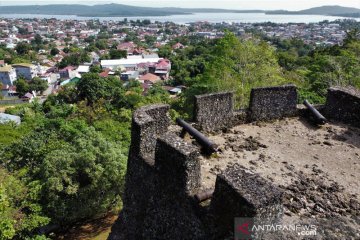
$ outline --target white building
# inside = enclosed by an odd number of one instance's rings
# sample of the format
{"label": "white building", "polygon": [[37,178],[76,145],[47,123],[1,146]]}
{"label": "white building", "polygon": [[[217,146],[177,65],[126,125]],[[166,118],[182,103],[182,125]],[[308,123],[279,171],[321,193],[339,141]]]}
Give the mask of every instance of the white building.
{"label": "white building", "polygon": [[90,71],[90,66],[82,65],[80,65],[77,70],[78,73],[80,74],[89,73]]}
{"label": "white building", "polygon": [[136,68],[138,64],[143,63],[155,63],[160,62],[158,61],[164,58],[144,58],[140,57],[142,58],[132,58],[126,59],[126,58],[111,60],[101,60],[101,64],[102,68],[105,68],[116,69],[120,67],[123,67],[128,69],[131,68]]}
{"label": "white building", "polygon": [[4,65],[6,66],[0,67],[0,80],[3,86],[4,85],[13,85],[13,82],[16,81],[17,77],[16,70],[9,65]]}

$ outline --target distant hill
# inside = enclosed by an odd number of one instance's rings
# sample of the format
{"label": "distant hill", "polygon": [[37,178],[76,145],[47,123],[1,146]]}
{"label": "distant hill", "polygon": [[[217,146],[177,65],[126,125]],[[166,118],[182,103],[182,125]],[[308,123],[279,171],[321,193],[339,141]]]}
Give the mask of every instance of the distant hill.
{"label": "distant hill", "polygon": [[39,5],[17,6],[2,6],[0,9],[0,14],[35,14],[58,15],[66,15],[89,16],[95,17],[110,16],[152,16],[163,16],[179,14],[187,14],[186,12],[178,10],[173,10],[160,8],[138,7],[119,4],[107,4],[90,6],[86,5],[80,5],[76,4],[72,5],[68,4],[54,4],[52,5]]}
{"label": "distant hill", "polygon": [[273,11],[267,11],[266,14],[277,14],[304,15],[302,14],[309,15],[322,15],[337,16],[354,17],[358,17],[360,14],[360,9],[347,7],[337,6],[323,6],[321,7],[317,7],[299,11],[287,11],[283,10]]}
{"label": "distant hill", "polygon": [[142,7],[132,6],[120,4],[107,4],[90,6],[86,5],[80,5],[56,4],[51,5],[39,5],[17,6],[2,6],[0,9],[0,14],[35,14],[58,15],[75,15],[80,16],[103,17],[108,16],[110,17],[115,16],[119,17],[136,16],[165,16],[181,14],[190,14],[200,12],[209,12],[207,13],[216,12],[230,12],[234,13],[265,12],[260,10],[238,10],[216,9],[198,9],[176,8],[160,8]]}
{"label": "distant hill", "polygon": [[171,8],[167,7],[169,8],[162,8],[176,11],[180,11],[194,13],[263,13],[266,11],[264,10],[238,10],[222,9],[204,8]]}
{"label": "distant hill", "polygon": [[72,15],[94,17],[120,17],[143,16],[164,16],[184,14],[203,13],[255,13],[278,14],[309,14],[324,15],[341,16],[356,17],[360,15],[360,9],[337,6],[323,6],[300,11],[291,11],[281,10],[275,11],[253,10],[236,10],[222,9],[200,8],[162,8],[142,7],[119,4],[104,4],[91,6],[75,4],[74,5],[66,4],[53,4],[51,5],[38,5],[16,6],[1,6],[0,10],[0,14],[32,14],[55,15]]}

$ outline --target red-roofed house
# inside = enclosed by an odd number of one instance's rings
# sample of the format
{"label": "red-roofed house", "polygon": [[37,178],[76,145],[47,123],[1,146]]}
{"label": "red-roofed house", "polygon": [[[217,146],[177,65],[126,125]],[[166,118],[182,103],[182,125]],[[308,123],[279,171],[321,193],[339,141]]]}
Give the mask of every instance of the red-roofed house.
{"label": "red-roofed house", "polygon": [[134,54],[132,55],[140,55],[146,52],[146,50],[145,49],[140,47],[141,48],[135,48],[132,53]]}
{"label": "red-roofed house", "polygon": [[1,95],[5,97],[9,97],[17,95],[16,88],[16,86],[12,85],[14,86],[9,85],[5,84],[7,85],[2,85],[1,90]]}
{"label": "red-roofed house", "polygon": [[178,42],[178,43],[175,44],[171,47],[174,49],[183,49],[184,47],[184,45]]}
{"label": "red-roofed house", "polygon": [[[153,63],[148,62],[145,62],[137,64],[137,66],[136,67],[139,73],[139,74],[143,74],[143,75],[149,72],[149,68],[155,69],[155,64]],[[153,72],[155,71],[154,69]]]}
{"label": "red-roofed house", "polygon": [[170,72],[171,68],[171,64],[170,60],[166,59],[161,59],[155,66],[155,74],[159,76],[163,79],[168,79],[169,77]]}
{"label": "red-roofed house", "polygon": [[107,68],[102,71],[104,72],[99,73],[99,76],[102,77],[108,77],[109,75],[109,71],[110,73],[111,69]]}
{"label": "red-roofed house", "polygon": [[141,80],[145,82],[143,83],[148,83],[153,84],[161,81],[161,78],[160,77],[156,75],[151,73],[148,73],[144,75],[139,78]]}
{"label": "red-roofed house", "polygon": [[122,43],[117,46],[117,50],[123,50],[127,51],[128,54],[132,54],[134,50],[136,47],[136,45],[132,42],[126,42]]}

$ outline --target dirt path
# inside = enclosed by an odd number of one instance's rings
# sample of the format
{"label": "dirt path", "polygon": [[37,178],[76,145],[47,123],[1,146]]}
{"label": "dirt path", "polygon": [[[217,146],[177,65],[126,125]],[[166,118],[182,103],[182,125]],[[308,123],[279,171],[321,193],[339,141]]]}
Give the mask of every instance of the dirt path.
{"label": "dirt path", "polygon": [[79,225],[77,225],[72,228],[67,232],[62,234],[60,234],[54,239],[57,240],[106,240],[110,234],[111,228],[118,216],[118,214],[110,214],[106,216],[105,217],[89,221],[89,222]]}
{"label": "dirt path", "polygon": [[6,112],[4,111],[8,108],[12,108],[16,106],[11,105],[5,106],[4,105],[0,105],[0,113]]}

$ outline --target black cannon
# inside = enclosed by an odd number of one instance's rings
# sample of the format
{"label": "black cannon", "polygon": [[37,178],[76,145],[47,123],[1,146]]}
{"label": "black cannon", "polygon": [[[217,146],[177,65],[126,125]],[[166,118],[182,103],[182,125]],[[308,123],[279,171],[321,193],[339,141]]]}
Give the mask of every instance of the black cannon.
{"label": "black cannon", "polygon": [[304,100],[304,104],[307,108],[308,109],[309,109],[313,116],[316,122],[317,123],[321,125],[326,123],[327,121],[327,119],[316,109],[306,100]]}
{"label": "black cannon", "polygon": [[206,190],[202,192],[198,193],[195,195],[195,199],[197,203],[200,203],[212,198],[214,191],[214,189],[209,189],[207,190]]}
{"label": "black cannon", "polygon": [[179,126],[183,127],[183,131],[184,130],[189,133],[192,137],[194,137],[197,142],[203,147],[206,152],[211,154],[212,153],[217,151],[217,145],[212,142],[207,138],[200,132],[194,128],[189,124],[182,119],[178,118],[177,117],[176,121]]}

